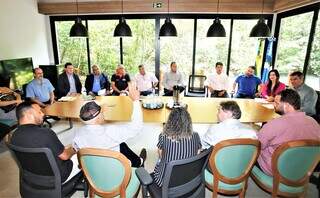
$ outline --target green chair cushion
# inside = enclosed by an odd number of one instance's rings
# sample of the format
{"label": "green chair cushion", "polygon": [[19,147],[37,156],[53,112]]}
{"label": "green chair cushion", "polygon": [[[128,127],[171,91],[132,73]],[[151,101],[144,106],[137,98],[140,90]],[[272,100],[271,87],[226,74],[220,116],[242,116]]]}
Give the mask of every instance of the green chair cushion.
{"label": "green chair cushion", "polygon": [[[218,184],[218,188],[222,190],[234,191],[242,189],[244,182],[242,182],[238,184],[230,185],[232,184],[227,184],[223,182],[219,182]],[[205,172],[205,179],[206,183],[211,184],[209,185],[213,186],[213,183],[214,179],[212,174],[206,169]]]}
{"label": "green chair cushion", "polygon": [[[252,174],[262,183],[266,186],[270,188],[271,190],[273,187],[273,177],[266,174],[261,170],[258,167],[254,166],[252,170]],[[304,188],[303,186],[301,187],[293,187],[285,185],[280,183],[279,187],[279,191],[281,192],[288,193],[292,193],[294,194],[303,192]]]}
{"label": "green chair cushion", "polygon": [[16,123],[17,125],[17,121],[16,120],[8,119],[0,119],[0,123],[1,123],[10,127],[15,125]]}
{"label": "green chair cushion", "polygon": [[[131,168],[131,178],[127,187],[126,192],[126,197],[134,197],[134,196],[137,192],[140,186],[140,183],[135,173],[136,168]],[[96,195],[95,194],[95,198],[100,198],[100,196]],[[115,197],[117,198],[121,197],[119,196],[121,195],[117,196]]]}

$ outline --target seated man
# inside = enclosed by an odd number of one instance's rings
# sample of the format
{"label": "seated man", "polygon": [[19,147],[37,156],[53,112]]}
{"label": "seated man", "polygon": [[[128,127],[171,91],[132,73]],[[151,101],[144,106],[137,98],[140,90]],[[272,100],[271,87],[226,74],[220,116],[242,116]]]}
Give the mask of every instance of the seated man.
{"label": "seated man", "polygon": [[41,68],[37,68],[33,69],[34,79],[27,85],[26,92],[26,97],[31,99],[31,101],[37,103],[40,107],[44,108],[45,106],[53,103],[54,101],[54,88],[49,80],[45,78],[43,78],[43,72]]}
{"label": "seated man", "polygon": [[250,138],[255,139],[257,138],[255,130],[249,126],[240,122],[241,115],[241,111],[239,105],[234,101],[227,101],[222,103],[221,101],[217,116],[220,123],[211,125],[207,132],[201,139],[203,148],[209,148],[212,144],[213,146],[221,141],[229,139],[242,138]]}
{"label": "seated man", "polygon": [[59,75],[58,80],[57,88],[58,90],[58,98],[60,98],[64,96],[74,95],[78,93],[81,93],[82,85],[78,76],[74,72],[74,68],[72,64],[73,63],[67,63],[66,62],[64,71],[63,73]]}
{"label": "seated man", "polygon": [[316,114],[316,109],[315,109],[317,101],[318,96],[316,92],[310,87],[304,83],[303,78],[304,80],[303,73],[299,71],[297,71],[292,73],[289,76],[291,87],[293,90],[297,91],[300,97],[301,103],[301,111],[305,112],[307,115],[312,116]]}
{"label": "seated man", "polygon": [[140,93],[140,95],[146,96],[152,93],[153,89],[157,86],[158,82],[158,80],[155,75],[145,71],[144,65],[140,65],[138,66],[139,70],[139,74],[138,72],[135,77],[136,85]]}
{"label": "seated man", "polygon": [[[43,120],[44,115],[39,105],[35,103],[29,102],[24,102],[18,105],[16,110],[17,118],[19,122],[19,125],[17,129],[13,134],[11,140],[11,144],[22,147],[29,148],[49,148],[52,152],[55,157],[58,167],[60,171],[61,178],[61,182],[63,183],[70,180],[72,178],[81,173],[78,167],[78,163],[74,150],[70,147],[65,147],[59,140],[55,132],[48,128],[41,127]],[[41,164],[41,161],[34,161],[35,164]]]}
{"label": "seated man", "polygon": [[183,83],[183,79],[182,74],[178,71],[177,70],[177,66],[176,62],[172,62],[170,65],[170,71],[165,73],[163,77],[164,95],[165,96],[173,96],[173,86],[178,85],[180,90],[180,92],[184,91]]}
{"label": "seated man", "polygon": [[130,88],[129,92],[129,96],[133,102],[133,110],[131,118],[131,122],[124,124],[117,124],[105,123],[103,113],[101,107],[94,102],[90,102],[83,105],[80,111],[80,117],[82,121],[85,125],[77,130],[73,142],[73,146],[77,151],[81,148],[101,148],[108,149],[120,152],[128,158],[131,162],[132,167],[138,167],[143,166],[146,158],[146,150],[144,149],[141,150],[140,157],[135,154],[127,145],[125,141],[137,135],[142,129],[142,112],[139,100],[139,91]]}
{"label": "seated man", "polygon": [[113,92],[112,95],[118,96],[121,94],[127,94],[128,90],[129,90],[128,85],[129,82],[130,84],[130,76],[127,74],[126,74],[124,66],[121,64],[119,64],[116,70],[116,73],[112,75],[111,80]]}
{"label": "seated man", "polygon": [[259,92],[261,89],[261,83],[262,83],[260,79],[254,75],[254,72],[256,68],[254,66],[250,66],[246,69],[245,74],[244,74],[237,77],[233,85],[233,88],[232,93],[235,93],[235,89],[237,85],[236,99],[237,98],[255,98],[255,95],[262,95],[259,93],[256,94],[257,89],[256,91],[257,86],[259,86],[258,89]]}
{"label": "seated man", "polygon": [[92,74],[87,75],[85,82],[85,86],[87,93],[88,94],[93,95],[91,94],[97,95],[100,90],[104,89],[106,90],[106,94],[107,96],[110,92],[110,83],[107,76],[100,72],[100,70],[99,66],[95,65],[94,64],[91,68],[92,70]]}
{"label": "seated man", "polygon": [[221,62],[217,62],[215,66],[215,71],[211,74],[209,75],[207,80],[208,86],[208,88],[211,94],[211,97],[220,97],[224,98],[228,97],[228,93],[227,92],[229,84],[228,77],[225,73],[222,73],[223,69],[223,65]]}
{"label": "seated man", "polygon": [[312,118],[308,116],[303,112],[300,111],[300,107],[301,103],[299,94],[295,91],[290,89],[286,89],[281,92],[280,105],[280,110],[282,110],[284,115],[278,118],[276,118],[266,123],[258,133],[258,138],[261,143],[261,151],[260,155],[258,159],[258,163],[263,172],[269,175],[272,175],[272,161],[271,161],[273,152],[282,144],[286,142],[294,140],[311,139],[320,139],[320,125]]}

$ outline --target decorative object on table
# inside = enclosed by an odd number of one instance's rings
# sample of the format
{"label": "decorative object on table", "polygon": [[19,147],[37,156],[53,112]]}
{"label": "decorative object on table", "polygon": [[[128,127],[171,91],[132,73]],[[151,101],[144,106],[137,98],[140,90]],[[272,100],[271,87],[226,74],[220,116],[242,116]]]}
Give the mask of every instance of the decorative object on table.
{"label": "decorative object on table", "polygon": [[88,95],[82,95],[82,99],[86,101],[93,100],[95,100],[95,96],[90,94]]}
{"label": "decorative object on table", "polygon": [[121,17],[119,21],[119,23],[116,27],[114,31],[114,37],[131,37],[132,35],[131,29],[130,28],[128,24],[127,25],[124,17],[123,14],[123,0],[121,2]]}
{"label": "decorative object on table", "polygon": [[161,98],[156,96],[150,95],[148,96],[143,99],[142,100],[142,106],[143,108],[152,110],[155,109],[159,109],[163,108],[164,105],[162,101],[161,102]]}
{"label": "decorative object on table", "polygon": [[165,23],[161,26],[159,34],[159,36],[167,36],[165,37],[175,36],[176,38],[177,34],[177,31],[175,27],[171,21],[169,14],[169,0],[168,1],[168,15],[165,20]]}
{"label": "decorative object on table", "polygon": [[71,27],[69,36],[72,37],[88,37],[88,32],[86,27],[82,24],[81,19],[78,15],[78,1],[76,1],[77,19],[76,17],[75,24]]}

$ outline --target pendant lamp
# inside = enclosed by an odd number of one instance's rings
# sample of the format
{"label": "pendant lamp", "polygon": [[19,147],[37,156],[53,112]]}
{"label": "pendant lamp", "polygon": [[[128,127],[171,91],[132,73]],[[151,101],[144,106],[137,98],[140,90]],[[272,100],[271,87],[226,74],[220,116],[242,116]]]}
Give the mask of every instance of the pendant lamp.
{"label": "pendant lamp", "polygon": [[165,23],[161,26],[159,34],[159,36],[175,36],[176,38],[177,34],[177,31],[171,20],[169,16],[169,0],[168,1],[168,15],[165,20]]}
{"label": "pendant lamp", "polygon": [[82,24],[81,19],[78,15],[78,1],[76,1],[77,9],[77,17],[75,21],[75,24],[71,27],[69,35],[71,37],[88,37],[88,32],[86,27]]}
{"label": "pendant lamp", "polygon": [[[222,24],[221,23],[220,19],[217,17],[216,17],[213,23],[209,28],[207,33],[207,37],[226,37],[226,33],[224,28]],[[217,7],[217,13],[218,15],[219,7],[219,0],[218,0]]]}
{"label": "pendant lamp", "polygon": [[114,37],[131,37],[132,35],[131,29],[130,28],[128,24],[126,24],[125,18],[123,16],[123,0],[121,2],[122,9],[121,7],[121,17],[119,21],[119,23],[116,27],[114,31]]}
{"label": "pendant lamp", "polygon": [[[258,22],[252,29],[250,33],[250,37],[256,37],[263,38],[270,37],[271,34],[270,31],[269,27],[267,26],[263,17],[261,16],[259,20],[258,21]],[[264,6],[264,0],[262,2],[262,14],[263,16]]]}

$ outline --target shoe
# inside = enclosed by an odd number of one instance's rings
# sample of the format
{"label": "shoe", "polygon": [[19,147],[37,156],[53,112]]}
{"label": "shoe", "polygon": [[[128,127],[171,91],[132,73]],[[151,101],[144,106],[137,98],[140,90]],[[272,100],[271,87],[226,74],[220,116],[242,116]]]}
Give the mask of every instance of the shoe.
{"label": "shoe", "polygon": [[139,157],[140,155],[140,157],[143,161],[141,166],[144,167],[144,164],[147,157],[147,153],[145,148],[144,147],[141,151]]}

